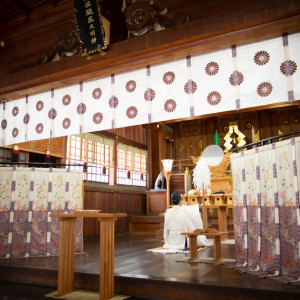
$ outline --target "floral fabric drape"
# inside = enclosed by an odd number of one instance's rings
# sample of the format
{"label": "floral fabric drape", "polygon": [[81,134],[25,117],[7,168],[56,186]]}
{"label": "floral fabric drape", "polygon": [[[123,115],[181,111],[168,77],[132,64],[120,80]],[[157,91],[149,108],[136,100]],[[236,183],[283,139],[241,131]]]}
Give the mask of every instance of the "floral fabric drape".
{"label": "floral fabric drape", "polygon": [[[59,219],[48,216],[52,213],[62,213],[71,212],[76,209],[82,209],[82,171],[65,169],[37,168],[2,167],[0,170],[0,258],[39,256],[57,255],[59,251]],[[76,252],[82,251],[82,239],[81,220],[79,219],[76,224]]]}
{"label": "floral fabric drape", "polygon": [[278,280],[290,281],[300,278],[300,225],[299,202],[300,172],[300,137],[299,137],[231,155],[231,160],[233,187],[234,220],[237,264],[247,271],[253,271],[261,275],[278,276]]}

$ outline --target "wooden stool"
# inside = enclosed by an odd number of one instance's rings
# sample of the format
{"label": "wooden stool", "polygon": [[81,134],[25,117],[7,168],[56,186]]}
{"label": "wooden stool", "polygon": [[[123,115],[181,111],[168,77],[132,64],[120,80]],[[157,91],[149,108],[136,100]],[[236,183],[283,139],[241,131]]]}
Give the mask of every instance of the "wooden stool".
{"label": "wooden stool", "polygon": [[192,261],[198,258],[197,247],[197,236],[200,235],[208,235],[213,236],[214,257],[214,262],[216,262],[222,258],[221,251],[221,236],[226,234],[227,236],[228,232],[218,232],[214,229],[207,229],[205,230],[201,229],[197,229],[193,231],[195,232],[189,233],[181,233],[181,235],[185,235],[189,237],[189,241],[190,255],[189,261]]}

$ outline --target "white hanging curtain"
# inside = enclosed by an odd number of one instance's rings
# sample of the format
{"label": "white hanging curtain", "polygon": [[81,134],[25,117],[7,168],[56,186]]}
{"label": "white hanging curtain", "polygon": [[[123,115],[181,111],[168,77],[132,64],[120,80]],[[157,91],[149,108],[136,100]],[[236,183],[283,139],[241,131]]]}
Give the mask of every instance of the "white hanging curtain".
{"label": "white hanging curtain", "polygon": [[107,77],[77,84],[11,101],[5,102],[0,105],[0,146],[9,145],[29,141],[130,126],[199,116],[256,107],[285,102],[293,102],[300,99],[300,85],[295,83],[300,81],[300,58],[299,54],[300,44],[300,34],[296,33],[291,35],[285,34],[281,37],[251,44],[236,46],[226,49],[202,55],[189,56],[179,60],[112,75]]}
{"label": "white hanging curtain", "polygon": [[300,137],[298,137],[231,155],[231,163],[233,188],[234,226],[237,263],[243,270],[266,276],[278,276],[278,280],[287,281],[300,280],[300,203],[299,198],[300,176]]}

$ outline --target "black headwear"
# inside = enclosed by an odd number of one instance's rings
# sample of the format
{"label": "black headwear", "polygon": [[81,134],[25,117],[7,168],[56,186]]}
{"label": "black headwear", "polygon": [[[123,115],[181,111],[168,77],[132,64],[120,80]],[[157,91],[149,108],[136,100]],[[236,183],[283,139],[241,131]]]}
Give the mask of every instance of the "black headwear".
{"label": "black headwear", "polygon": [[172,191],[171,198],[172,202],[174,205],[178,205],[180,201],[181,200],[182,200],[180,193],[178,191],[174,191],[173,193]]}

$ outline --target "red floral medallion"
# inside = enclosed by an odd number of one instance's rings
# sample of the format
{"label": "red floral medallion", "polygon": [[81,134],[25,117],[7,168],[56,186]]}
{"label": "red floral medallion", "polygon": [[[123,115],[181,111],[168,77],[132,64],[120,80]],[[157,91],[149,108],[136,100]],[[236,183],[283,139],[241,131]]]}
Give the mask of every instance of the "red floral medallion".
{"label": "red floral medallion", "polygon": [[27,113],[26,113],[23,119],[24,124],[28,124],[30,120],[30,115]]}
{"label": "red floral medallion", "polygon": [[166,72],[163,76],[163,82],[168,85],[172,84],[174,82],[175,78],[175,73],[171,71]]}
{"label": "red floral medallion", "polygon": [[38,101],[36,105],[36,107],[37,111],[41,111],[43,109],[44,105],[43,101]]}
{"label": "red floral medallion", "polygon": [[138,112],[137,108],[135,106],[131,106],[126,110],[126,114],[128,118],[132,119],[136,117]]}
{"label": "red floral medallion", "polygon": [[131,93],[132,92],[136,89],[136,82],[133,80],[129,80],[126,85],[126,90]]}
{"label": "red floral medallion", "polygon": [[152,101],[153,101],[154,97],[155,99],[155,95],[156,95],[154,90],[150,88],[148,88],[144,93],[144,98],[147,102]]}
{"label": "red floral medallion", "polygon": [[185,93],[190,94],[191,94],[195,93],[197,89],[197,85],[194,81],[190,80],[188,80],[188,82],[184,85],[184,89]]}
{"label": "red floral medallion", "polygon": [[284,61],[280,66],[280,69],[281,73],[285,75],[285,76],[289,76],[293,75],[296,71],[297,69],[297,65],[294,61],[288,60]]}
{"label": "red floral medallion", "polygon": [[38,123],[36,126],[36,132],[39,134],[43,132],[44,127],[42,123]]}
{"label": "red floral medallion", "polygon": [[54,119],[56,118],[57,114],[57,113],[56,109],[52,108],[51,108],[48,113],[48,115],[49,119],[55,120]]}
{"label": "red floral medallion", "polygon": [[210,105],[216,105],[220,103],[221,99],[221,95],[220,93],[216,91],[212,91],[207,97],[207,100]]}
{"label": "red floral medallion", "polygon": [[244,79],[244,78],[243,74],[237,71],[234,71],[231,75],[229,79],[230,84],[234,86],[236,86],[242,84],[242,83]]}
{"label": "red floral medallion", "polygon": [[12,111],[12,115],[15,116],[17,116],[19,112],[19,108],[16,106],[15,106]]}
{"label": "red floral medallion", "polygon": [[257,65],[261,66],[264,65],[268,63],[270,59],[270,56],[268,52],[264,51],[260,51],[256,53],[254,57],[254,61]]}
{"label": "red floral medallion", "polygon": [[12,131],[12,135],[14,138],[18,135],[19,131],[17,128],[14,128]]}
{"label": "red floral medallion", "polygon": [[96,124],[100,124],[102,122],[103,118],[103,114],[99,112],[97,114],[96,112],[93,116],[93,122]]}
{"label": "red floral medallion", "polygon": [[62,100],[63,105],[66,106],[70,104],[71,102],[71,96],[67,94],[67,95],[64,96]]}
{"label": "red floral medallion", "polygon": [[116,96],[112,96],[109,101],[109,104],[110,108],[116,108],[118,106],[118,102],[119,102],[117,97]]}
{"label": "red floral medallion", "polygon": [[95,100],[98,100],[102,95],[102,90],[99,88],[95,88],[93,91],[92,95]]}
{"label": "red floral medallion", "polygon": [[205,71],[209,76],[213,76],[217,74],[219,70],[219,65],[215,62],[211,62],[207,64],[205,70]]}
{"label": "red floral medallion", "polygon": [[6,129],[7,125],[7,120],[5,119],[4,118],[1,122],[1,127],[3,130]]}
{"label": "red floral medallion", "polygon": [[257,88],[257,92],[259,96],[264,97],[266,97],[271,94],[273,88],[271,84],[268,82],[264,82],[260,84],[259,84]]}
{"label": "red floral medallion", "polygon": [[86,111],[86,105],[84,103],[80,103],[77,107],[77,113],[80,114],[80,115],[85,113]]}
{"label": "red floral medallion", "polygon": [[69,128],[71,124],[71,120],[69,118],[65,118],[62,123],[62,126],[64,129],[68,129]]}
{"label": "red floral medallion", "polygon": [[165,112],[166,111],[170,113],[173,112],[176,108],[176,101],[172,99],[170,99],[166,101],[164,105]]}

